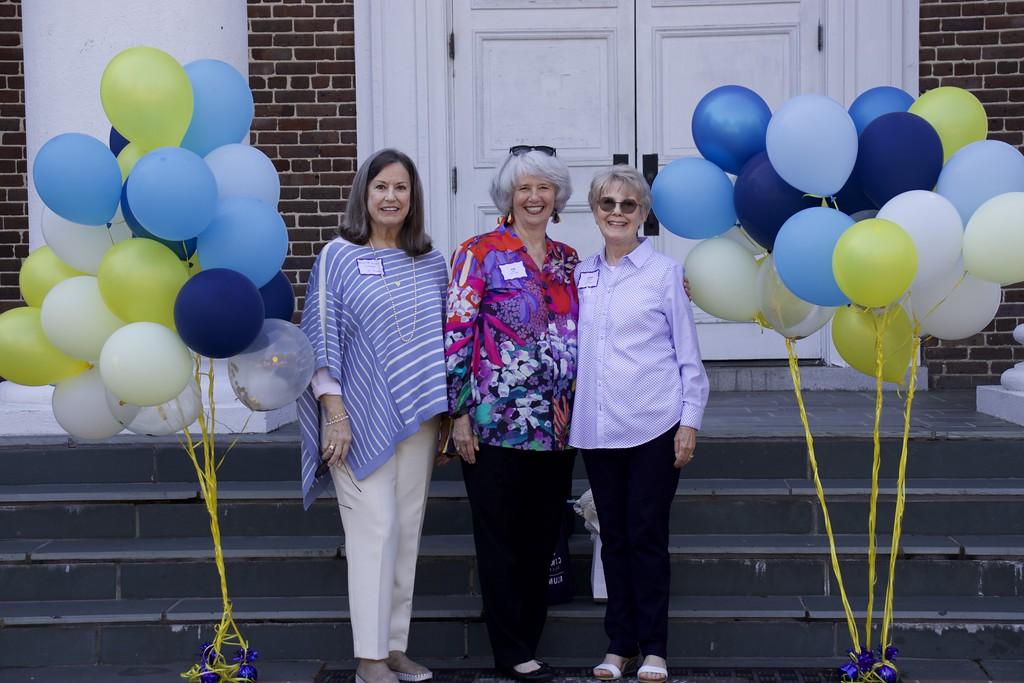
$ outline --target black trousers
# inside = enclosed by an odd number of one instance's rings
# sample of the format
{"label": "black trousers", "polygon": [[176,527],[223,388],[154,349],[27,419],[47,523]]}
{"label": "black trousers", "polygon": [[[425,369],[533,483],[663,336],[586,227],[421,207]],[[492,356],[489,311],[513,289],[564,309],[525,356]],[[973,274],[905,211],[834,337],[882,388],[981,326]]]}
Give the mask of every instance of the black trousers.
{"label": "black trousers", "polygon": [[680,471],[674,467],[674,438],[677,428],[673,429],[646,443],[631,448],[582,450],[598,514],[602,547],[601,557],[604,569],[608,596],[604,628],[611,641],[607,652],[628,658],[638,654],[667,657],[667,646],[670,569],[668,546],[670,508],[679,481]]}
{"label": "black trousers", "polygon": [[575,451],[543,452],[504,448],[481,444],[473,466],[462,462],[463,474],[472,511],[478,572],[485,620],[496,666],[506,668],[534,659],[547,614],[547,589],[550,563],[556,545],[567,498],[571,493],[571,479]]}

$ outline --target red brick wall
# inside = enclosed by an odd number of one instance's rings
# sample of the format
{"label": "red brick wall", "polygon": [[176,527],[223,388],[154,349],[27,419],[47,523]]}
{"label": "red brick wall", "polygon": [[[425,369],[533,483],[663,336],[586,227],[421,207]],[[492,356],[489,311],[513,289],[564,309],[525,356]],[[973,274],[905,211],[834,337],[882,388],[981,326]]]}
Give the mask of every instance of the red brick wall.
{"label": "red brick wall", "polygon": [[298,294],[303,294],[306,275],[321,244],[331,239],[355,172],[356,131],[353,0],[248,0],[250,63],[250,83],[256,104],[251,142],[274,160],[281,177],[282,191],[280,208],[290,232],[290,252],[284,267],[293,283],[299,284]]}
{"label": "red brick wall", "polygon": [[[1001,140],[1021,148],[1024,144],[1024,1],[981,0],[957,2],[920,0],[920,91],[947,85],[968,88],[981,100],[989,117],[989,138]],[[969,339],[955,342],[927,341],[924,355],[933,388],[965,388],[998,382],[999,374],[1017,361],[1024,361],[1024,347],[1012,341],[1011,331],[1024,320],[1024,282],[1003,289],[1003,302],[994,321],[981,333]]]}
{"label": "red brick wall", "polygon": [[24,123],[24,84],[21,33],[21,1],[0,0],[0,313],[21,304],[18,286],[18,272],[21,262],[28,254],[28,239],[25,132]]}

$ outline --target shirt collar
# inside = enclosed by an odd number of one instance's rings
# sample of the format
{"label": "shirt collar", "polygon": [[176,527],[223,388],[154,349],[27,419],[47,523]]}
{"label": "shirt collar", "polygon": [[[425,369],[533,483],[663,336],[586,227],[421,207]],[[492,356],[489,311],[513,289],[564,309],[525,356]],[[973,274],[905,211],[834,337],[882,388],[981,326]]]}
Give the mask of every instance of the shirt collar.
{"label": "shirt collar", "polygon": [[[525,253],[527,249],[519,236],[515,226],[507,224],[504,217],[500,217],[498,223],[496,230],[503,233],[513,240],[514,240],[515,248]],[[545,252],[550,255],[556,252],[555,242],[545,234]]]}
{"label": "shirt collar", "polygon": [[[621,262],[627,260],[636,268],[640,268],[651,256],[654,250],[653,243],[645,237],[640,237],[638,246],[628,254],[624,256]],[[597,254],[598,262],[603,264],[608,268],[608,264],[605,258],[605,249],[602,248]]]}

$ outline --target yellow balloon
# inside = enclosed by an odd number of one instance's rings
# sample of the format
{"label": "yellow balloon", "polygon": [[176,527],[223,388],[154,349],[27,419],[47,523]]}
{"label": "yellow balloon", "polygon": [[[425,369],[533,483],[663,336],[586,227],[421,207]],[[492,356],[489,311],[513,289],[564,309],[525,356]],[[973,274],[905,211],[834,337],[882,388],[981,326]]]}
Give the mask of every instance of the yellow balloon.
{"label": "yellow balloon", "polygon": [[909,318],[902,306],[894,306],[884,311],[875,312],[847,306],[839,308],[832,321],[832,335],[834,344],[843,359],[857,370],[872,377],[876,376],[876,334],[881,333],[883,361],[882,366],[882,376],[885,381],[902,383],[911,360],[913,345],[913,329]]}
{"label": "yellow balloon", "polygon": [[131,142],[123,148],[116,158],[121,171],[122,177],[122,183],[126,180],[137,162],[147,153],[138,143]]}
{"label": "yellow balloon", "polygon": [[46,295],[57,283],[72,277],[84,275],[60,260],[50,247],[44,246],[33,251],[23,263],[19,275],[19,284],[22,296],[28,305],[37,308],[41,306]]}
{"label": "yellow balloon", "polygon": [[39,386],[56,383],[75,376],[91,368],[88,363],[71,357],[58,350],[47,338],[42,328],[39,309],[30,307],[19,307],[0,314],[0,375],[18,384],[33,386]]}
{"label": "yellow balloon", "polygon": [[151,47],[134,47],[122,51],[112,59],[105,69],[101,79],[100,94],[103,108],[112,124],[124,137],[146,149],[179,145],[189,126],[193,111],[193,94],[190,81],[182,66],[170,54]]}
{"label": "yellow balloon", "polygon": [[917,252],[912,238],[902,227],[888,220],[873,218],[856,223],[845,231],[836,244],[832,259],[833,274],[840,289],[852,302],[869,308],[884,307],[894,302],[909,288],[917,271]]}
{"label": "yellow balloon", "polygon": [[108,308],[124,322],[156,322],[174,330],[173,311],[176,295],[189,277],[185,266],[170,249],[153,240],[141,238],[134,238],[114,245],[103,257],[97,275],[101,295]]}
{"label": "yellow balloon", "polygon": [[988,131],[988,118],[983,106],[973,94],[962,88],[950,86],[943,86],[929,91],[919,97],[909,109],[909,112],[920,116],[930,123],[938,134],[942,143],[944,155],[943,164],[962,147],[973,142],[986,139]]}

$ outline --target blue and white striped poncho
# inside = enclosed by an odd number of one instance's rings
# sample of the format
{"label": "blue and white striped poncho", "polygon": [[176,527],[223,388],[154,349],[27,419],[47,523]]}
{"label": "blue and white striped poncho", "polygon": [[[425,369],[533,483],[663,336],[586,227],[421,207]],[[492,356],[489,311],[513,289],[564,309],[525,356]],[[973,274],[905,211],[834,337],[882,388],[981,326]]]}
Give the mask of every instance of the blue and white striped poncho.
{"label": "blue and white striped poncho", "polygon": [[[397,444],[417,431],[421,423],[448,410],[442,324],[447,282],[445,259],[435,250],[416,258],[416,325],[414,338],[405,343],[399,337],[396,321],[386,287],[390,287],[401,332],[406,338],[413,330],[413,294],[412,259],[401,249],[377,249],[377,257],[382,260],[386,276],[361,274],[357,261],[375,258],[372,249],[337,238],[324,247],[310,273],[301,325],[316,353],[316,368],[328,368],[331,375],[341,386],[354,438],[346,461],[356,479],[364,479],[393,455]],[[302,439],[302,485],[306,509],[332,483],[329,474],[313,479],[320,460],[320,433],[319,404],[309,387],[297,400]],[[326,259],[326,337],[320,320],[319,281],[321,259]]]}

